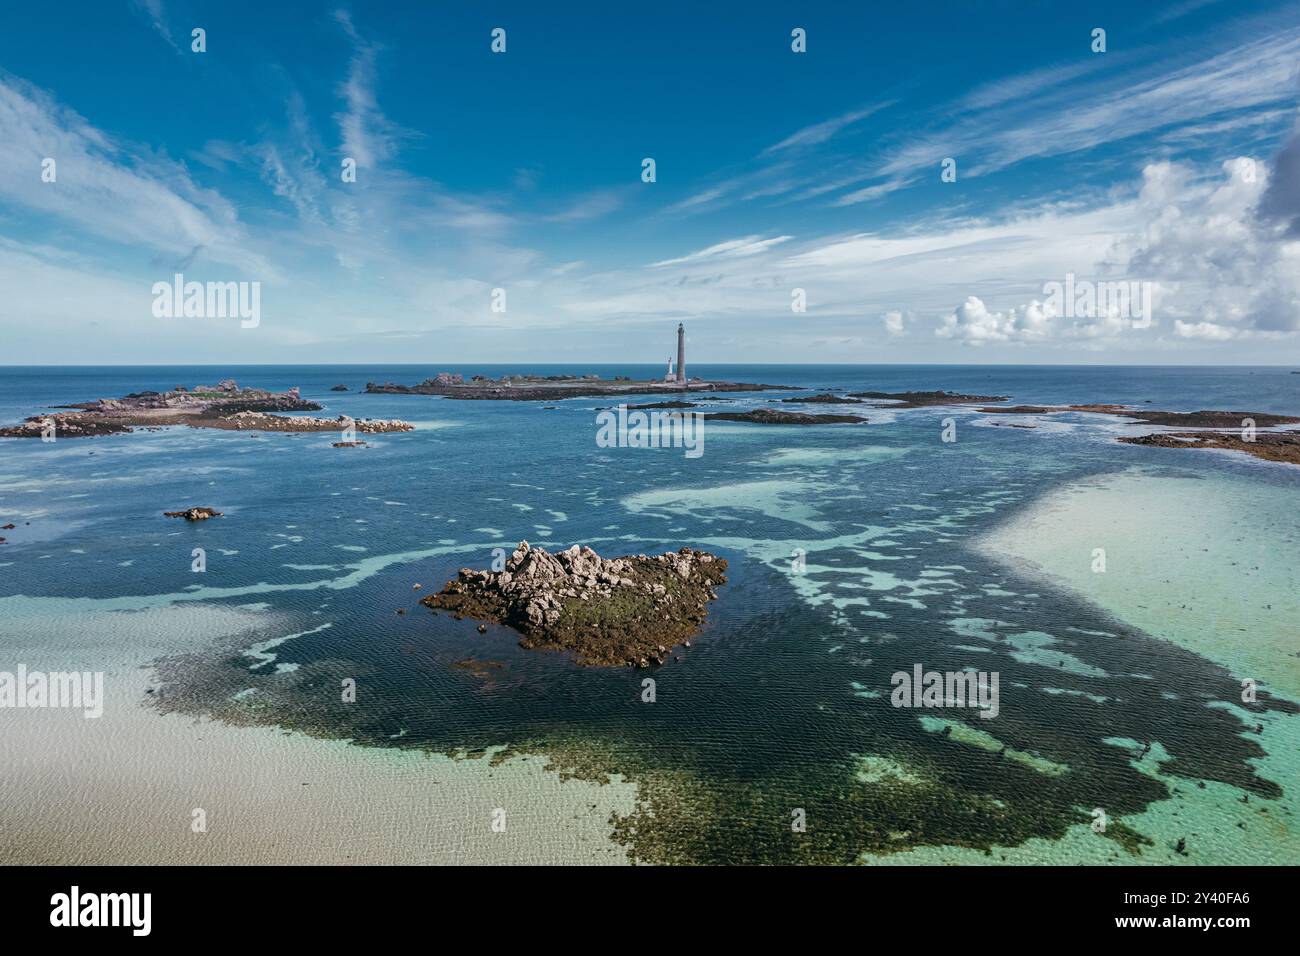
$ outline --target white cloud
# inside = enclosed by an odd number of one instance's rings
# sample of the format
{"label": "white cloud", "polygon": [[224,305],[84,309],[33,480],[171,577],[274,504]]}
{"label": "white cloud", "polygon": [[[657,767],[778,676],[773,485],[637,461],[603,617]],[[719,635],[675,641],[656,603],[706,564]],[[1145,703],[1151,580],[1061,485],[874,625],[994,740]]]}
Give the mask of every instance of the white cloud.
{"label": "white cloud", "polygon": [[756,235],[752,235],[722,242],[683,256],[652,263],[652,267],[661,267],[693,263],[708,260],[742,258],[760,254],[777,245],[791,240],[793,236],[785,235],[763,239]]}
{"label": "white cloud", "polygon": [[133,0],[133,7],[140,13],[149,19],[151,26],[168,44],[178,54],[183,52],[173,37],[164,19],[165,10],[162,0]]}
{"label": "white cloud", "polygon": [[364,39],[354,27],[350,14],[343,9],[333,14],[353,44],[354,50],[348,77],[340,90],[347,108],[337,115],[342,142],[341,147],[343,155],[355,159],[359,169],[370,169],[395,154],[398,129],[379,109],[375,89],[376,76],[375,61],[381,46]]}
{"label": "white cloud", "polygon": [[[1073,84],[1028,99],[991,97],[992,107],[968,113],[950,125],[917,138],[885,158],[874,170],[876,176],[889,177],[935,166],[943,156],[971,156],[971,161],[963,164],[963,175],[972,176],[992,172],[1029,159],[1062,155],[1225,114],[1294,101],[1300,46],[1300,27],[1275,25],[1270,36],[1239,44],[1188,64],[1186,57],[1134,70],[1108,70],[1098,74],[1095,82]],[[1003,87],[1013,88],[1017,78],[1002,82]]]}
{"label": "white cloud", "polygon": [[976,345],[991,342],[1026,341],[1045,338],[1050,334],[1052,316],[1037,299],[1020,309],[1012,308],[1004,312],[990,311],[981,299],[970,295],[958,308],[944,318],[942,326],[935,332],[942,338],[956,338]]}
{"label": "white cloud", "polygon": [[[7,174],[0,178],[0,199],[64,221],[96,236],[128,246],[153,250],[165,264],[182,259],[201,247],[205,259],[224,263],[265,280],[276,275],[267,258],[250,249],[247,233],[234,206],[216,192],[196,185],[185,168],[163,156],[112,138],[28,83],[0,75],[0,166]],[[55,161],[55,182],[42,182],[42,164],[46,157]]]}
{"label": "white cloud", "polygon": [[791,148],[817,145],[829,140],[843,129],[860,121],[893,104],[892,100],[865,107],[801,129],[783,140],[764,150],[764,155]]}
{"label": "white cloud", "polygon": [[1168,293],[1162,297],[1161,309],[1197,333],[1179,332],[1184,337],[1209,337],[1221,328],[1244,334],[1300,331],[1300,242],[1286,236],[1286,220],[1260,213],[1261,198],[1275,193],[1272,168],[1260,159],[1238,157],[1222,161],[1218,176],[1199,179],[1191,166],[1166,162],[1148,165],[1143,172],[1143,185],[1139,196],[1137,229],[1117,239],[1110,261],[1121,264],[1129,273],[1155,278]]}
{"label": "white cloud", "polygon": [[1238,333],[1230,328],[1210,322],[1187,323],[1180,320],[1175,320],[1175,335],[1184,338],[1217,341],[1224,341],[1234,338]]}

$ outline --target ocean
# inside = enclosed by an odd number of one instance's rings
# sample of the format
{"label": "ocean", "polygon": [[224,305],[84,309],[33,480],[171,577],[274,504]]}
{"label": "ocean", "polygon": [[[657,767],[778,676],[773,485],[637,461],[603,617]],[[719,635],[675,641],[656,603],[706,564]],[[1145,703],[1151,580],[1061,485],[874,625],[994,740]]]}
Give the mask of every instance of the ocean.
{"label": "ocean", "polygon": [[[598,448],[596,417],[609,398],[511,403],[360,393],[367,382],[415,383],[438,372],[661,376],[660,366],[349,366],[0,368],[0,421],[7,423],[70,403],[233,378],[241,385],[299,389],[333,415],[408,420],[414,432],[365,436],[368,448],[333,448],[330,436],[173,428],[93,439],[0,440],[0,523],[15,523],[0,551],[0,670],[64,666],[127,676],[93,733],[111,755],[114,727],[197,720],[211,733],[269,727],[309,747],[346,740],[351,750],[427,755],[475,769],[473,786],[448,791],[496,810],[479,767],[536,766],[568,787],[634,788],[634,797],[591,810],[592,839],[634,862],[753,863],[959,862],[1300,863],[1295,819],[1300,723],[1295,593],[1300,582],[1300,469],[1227,453],[1122,445],[1116,437],[1159,430],[1097,415],[993,416],[967,406],[902,409],[856,407],[868,425],[797,427],[708,421],[700,457],[672,448]],[[485,568],[524,540],[553,550],[587,544],[606,556],[701,548],[727,558],[730,576],[697,639],[652,670],[580,668],[562,654],[518,648],[515,633],[432,612],[416,603],[465,567]],[[1165,410],[1300,411],[1300,377],[1286,368],[698,365],[687,371],[703,378],[850,391],[948,390],[1009,397],[1014,404],[1125,403]],[[20,738],[26,757],[0,787],[8,807],[69,786],[44,716],[0,711],[0,738]],[[923,671],[998,674],[999,712],[989,720],[973,708],[895,706],[893,674]],[[564,833],[560,797],[531,777],[500,799],[507,813]],[[456,841],[455,830],[428,831],[420,807],[397,803],[382,825],[409,841]],[[700,399],[702,411],[768,407],[789,393],[760,391]],[[21,857],[46,825],[36,811],[0,837],[0,850]],[[554,839],[522,835],[517,858],[542,863],[559,855]],[[225,517],[191,525],[161,514],[195,505],[216,507]],[[91,810],[114,797],[86,778],[79,804]],[[185,773],[165,760],[141,774]],[[103,861],[131,858],[116,842]],[[57,734],[91,732],[64,721]]]}

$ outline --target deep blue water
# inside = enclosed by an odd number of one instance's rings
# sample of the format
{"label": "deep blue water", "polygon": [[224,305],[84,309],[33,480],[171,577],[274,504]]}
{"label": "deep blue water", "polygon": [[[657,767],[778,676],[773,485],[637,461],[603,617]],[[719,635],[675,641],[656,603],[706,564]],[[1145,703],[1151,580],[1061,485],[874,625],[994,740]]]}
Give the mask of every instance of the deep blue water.
{"label": "deep blue water", "polygon": [[[1171,410],[1242,407],[1248,410],[1283,411],[1300,407],[1300,375],[1289,374],[1294,367],[1067,366],[745,365],[689,365],[689,374],[705,378],[825,387],[868,388],[885,391],[940,389],[970,392],[987,389],[1009,393],[1019,403],[1060,403],[1092,400],[1140,404],[1148,399]],[[365,381],[413,383],[442,371],[472,375],[568,373],[657,377],[664,371],[660,365],[479,365],[239,366],[152,366],[76,367],[0,366],[0,413],[5,421],[35,413],[34,407],[150,389],[161,390],[231,377],[246,385],[279,389],[299,384],[305,395],[339,397],[327,389],[336,384],[364,385]]]}
{"label": "deep blue water", "polygon": [[[1118,445],[1116,424],[1073,414],[1035,430],[999,427],[969,409],[865,410],[868,426],[796,428],[709,424],[704,456],[689,460],[677,449],[600,449],[595,444],[597,398],[548,403],[456,402],[433,397],[358,394],[367,381],[413,383],[438,372],[658,376],[659,366],[418,366],[0,368],[0,421],[11,422],[60,404],[227,379],[279,390],[295,386],[335,416],[403,418],[419,425],[414,433],[375,436],[367,449],[332,449],[328,436],[256,434],[177,428],[97,439],[0,442],[0,523],[19,523],[0,553],[0,597],[125,599],[125,605],[265,604],[268,621],[163,672],[173,707],[238,720],[264,720],[377,745],[469,750],[501,744],[551,753],[590,772],[623,771],[648,782],[688,770],[690,793],[664,789],[664,800],[706,800],[714,809],[688,826],[642,832],[632,841],[646,858],[785,861],[792,852],[779,833],[750,831],[754,818],[782,820],[792,799],[835,818],[801,858],[842,861],[894,839],[978,846],[1058,834],[1087,806],[1139,810],[1165,789],[1137,773],[1104,738],[1160,739],[1189,778],[1224,780],[1273,798],[1278,784],[1257,778],[1248,762],[1258,746],[1239,735],[1236,718],[1204,704],[1235,689],[1234,677],[1208,661],[1132,632],[1074,597],[1012,578],[963,543],[1062,481],[1137,465],[1189,474],[1222,469],[1298,489],[1294,472],[1227,456]],[[418,607],[413,583],[429,593],[465,565],[482,567],[523,539],[552,548],[586,543],[607,555],[700,547],[728,558],[731,578],[694,648],[657,672],[659,703],[639,703],[640,672],[578,668],[558,654],[522,651],[502,628],[486,634]],[[901,391],[935,389],[1005,395],[1017,403],[1144,402],[1163,410],[1300,411],[1300,377],[1283,368],[872,366],[696,366],[692,376],[822,389]],[[1007,695],[995,736],[1075,769],[1068,785],[976,750],[957,758],[909,712],[889,708],[885,675],[916,663],[953,670],[996,661]],[[942,785],[928,798],[845,788],[854,754],[887,754],[924,768]],[[986,620],[999,635],[1043,631],[1084,667],[1068,670],[1015,658],[995,642],[975,659],[953,623]],[[311,630],[274,650],[282,671],[250,670],[242,647]],[[213,505],[227,517],[194,526],[166,520],[162,510]],[[341,676],[359,676],[366,690],[359,707],[338,706],[332,691]],[[1149,674],[1187,691],[1178,703],[1149,708]],[[716,410],[764,406],[786,393],[721,395]],[[486,681],[453,665],[472,656],[504,665]],[[794,581],[789,558],[803,550],[810,569]],[[255,686],[256,715],[231,695]],[[193,548],[207,550],[207,572],[191,572]],[[946,417],[958,422],[957,442],[940,441]],[[976,814],[993,799],[1006,810]],[[1045,686],[1079,694],[1030,693]]]}

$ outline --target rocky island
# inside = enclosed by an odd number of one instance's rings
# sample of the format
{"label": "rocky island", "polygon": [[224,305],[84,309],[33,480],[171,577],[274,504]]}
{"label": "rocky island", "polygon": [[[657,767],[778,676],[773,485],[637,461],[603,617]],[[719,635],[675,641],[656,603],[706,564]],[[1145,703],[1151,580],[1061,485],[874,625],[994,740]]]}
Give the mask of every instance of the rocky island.
{"label": "rocky island", "polygon": [[301,398],[297,387],[281,392],[238,386],[234,380],[225,380],[214,386],[200,385],[191,389],[180,385],[168,392],[144,391],[117,398],[107,398],[61,407],[69,410],[29,417],[18,425],[0,428],[0,438],[89,437],[133,432],[136,428],[156,428],[179,425],[201,428],[287,432],[341,431],[350,423],[360,432],[410,431],[413,427],[404,422],[361,420],[286,417],[272,412],[321,411],[322,405]]}
{"label": "rocky island", "polygon": [[1249,440],[1245,434],[1248,424],[1257,429],[1300,424],[1300,417],[1272,413],[1211,410],[1180,412],[1133,408],[1117,404],[1077,404],[1062,406],[1008,406],[979,408],[982,413],[1013,415],[1022,414],[1056,414],[1068,412],[1081,412],[1127,418],[1139,424],[1172,427],[1215,429],[1220,431],[1163,432],[1137,436],[1122,436],[1117,439],[1121,443],[1168,448],[1205,448],[1239,452],[1265,460],[1300,465],[1300,431],[1253,432]]}
{"label": "rocky island", "polygon": [[1123,443],[1168,448],[1204,448],[1240,452],[1265,460],[1300,465],[1300,432],[1257,432],[1252,440],[1248,441],[1236,432],[1221,432],[1201,431],[1197,432],[1176,432],[1122,437],[1118,440]]}
{"label": "rocky island", "polygon": [[452,611],[456,616],[506,625],[522,634],[521,647],[569,650],[580,664],[592,666],[647,666],[664,663],[673,646],[689,643],[706,619],[708,602],[717,598],[715,588],[726,582],[727,560],[689,548],[654,556],[639,555],[605,559],[590,548],[576,545],[554,554],[521,541],[500,573],[463,568],[439,593],[423,598],[420,603],[432,609]]}
{"label": "rocky island", "polygon": [[889,408],[916,408],[951,405],[1006,401],[1008,396],[989,396],[957,393],[949,391],[909,391],[893,393],[880,391],[851,392],[848,397],[890,402]]}
{"label": "rocky island", "polygon": [[703,419],[770,425],[816,425],[839,424],[866,424],[868,419],[855,415],[833,414],[813,414],[767,409],[756,409],[752,411],[703,413]]}
{"label": "rocky island", "polygon": [[[205,419],[201,422],[186,422],[194,426],[224,429],[287,432],[339,432],[351,427],[357,432],[371,434],[412,431],[415,426],[400,420],[366,419],[353,419],[341,415],[334,419],[311,417],[289,417],[273,415],[260,412],[245,411],[213,419]],[[356,444],[350,442],[340,444]]]}
{"label": "rocky island", "polygon": [[550,401],[579,397],[615,397],[631,395],[678,395],[682,393],[696,393],[783,390],[793,388],[789,386],[710,381],[694,378],[681,382],[674,380],[634,380],[626,378],[603,379],[595,375],[560,375],[546,376],[524,375],[507,376],[497,379],[475,376],[467,381],[461,376],[443,372],[416,385],[366,383],[365,392],[373,394],[411,394],[441,396],[449,399],[464,400]]}
{"label": "rocky island", "polygon": [[859,405],[864,403],[861,399],[849,397],[842,397],[827,393],[810,396],[788,398],[780,400],[784,403],[825,404],[852,404]]}
{"label": "rocky island", "polygon": [[207,506],[197,506],[178,511],[164,512],[164,517],[175,518],[182,518],[190,522],[207,520],[214,517],[222,517],[223,513]]}

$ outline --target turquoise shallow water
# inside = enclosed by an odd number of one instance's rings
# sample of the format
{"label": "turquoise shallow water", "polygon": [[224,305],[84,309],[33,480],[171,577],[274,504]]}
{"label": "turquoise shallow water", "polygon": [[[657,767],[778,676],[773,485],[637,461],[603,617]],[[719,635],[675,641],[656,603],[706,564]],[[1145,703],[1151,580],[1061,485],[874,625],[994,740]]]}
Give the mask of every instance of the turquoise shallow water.
{"label": "turquoise shallow water", "polygon": [[[1269,751],[1288,740],[1297,705],[1263,673],[1259,701],[1243,705],[1233,659],[1106,610],[1068,583],[999,560],[975,546],[985,534],[1062,487],[1140,465],[1157,481],[1212,481],[1227,514],[1237,493],[1283,501],[1300,487],[1300,471],[1226,456],[1119,445],[1120,423],[1077,414],[1014,430],[970,409],[864,410],[869,426],[807,428],[709,427],[700,459],[673,449],[604,449],[595,445],[597,399],[534,404],[331,393],[331,384],[421,380],[437,369],[417,368],[79,369],[0,371],[0,417],[12,421],[50,405],[234,376],[243,384],[300,388],[336,414],[413,420],[415,433],[380,436],[366,450],[337,450],[319,436],[259,435],[177,429],[79,442],[0,442],[0,518],[20,525],[0,551],[0,639],[38,667],[43,653],[93,669],[115,649],[79,635],[79,621],[181,605],[255,608],[264,618],[229,643],[176,655],[159,646],[166,707],[236,722],[269,722],[370,745],[471,751],[504,745],[552,756],[556,766],[587,777],[621,772],[640,784],[640,808],[610,823],[636,859],[723,862],[847,862],[1034,848],[1040,860],[1230,862],[1247,850],[1259,862],[1295,862],[1293,844],[1249,824],[1263,817],[1291,829],[1294,782]],[[609,555],[701,546],[728,558],[732,575],[694,647],[656,672],[656,703],[641,703],[641,672],[579,669],[559,655],[522,651],[511,634],[433,615],[415,605],[414,583],[432,590],[465,565],[483,566],[522,539],[549,547],[586,543]],[[942,388],[1010,396],[1017,403],[1150,401],[1156,409],[1300,410],[1300,378],[1283,369],[905,368],[767,366],[694,368],[699,375],[816,388],[900,390]],[[929,670],[999,672],[1000,715],[983,721],[971,710],[893,708],[890,675],[919,663]],[[1227,841],[1191,839],[1186,859],[1169,847],[1171,829],[1150,816],[1176,804],[1181,790],[1209,793],[1257,812]],[[1261,525],[1262,574],[1294,583],[1296,552]],[[227,517],[193,527],[161,519],[161,510],[211,504]],[[332,690],[347,676],[364,688],[356,705],[344,705]],[[736,395],[716,409],[764,406],[778,394]],[[470,657],[501,663],[486,678],[453,665]],[[1101,836],[1086,827],[1096,806],[1116,822]],[[191,572],[192,548],[207,549],[207,572]],[[1220,586],[1231,567],[1196,567]],[[1207,545],[1224,533],[1218,519],[1205,523]],[[646,376],[648,368],[573,369]],[[790,830],[796,808],[810,821],[805,833]],[[947,417],[955,420],[957,442],[940,440]]]}

